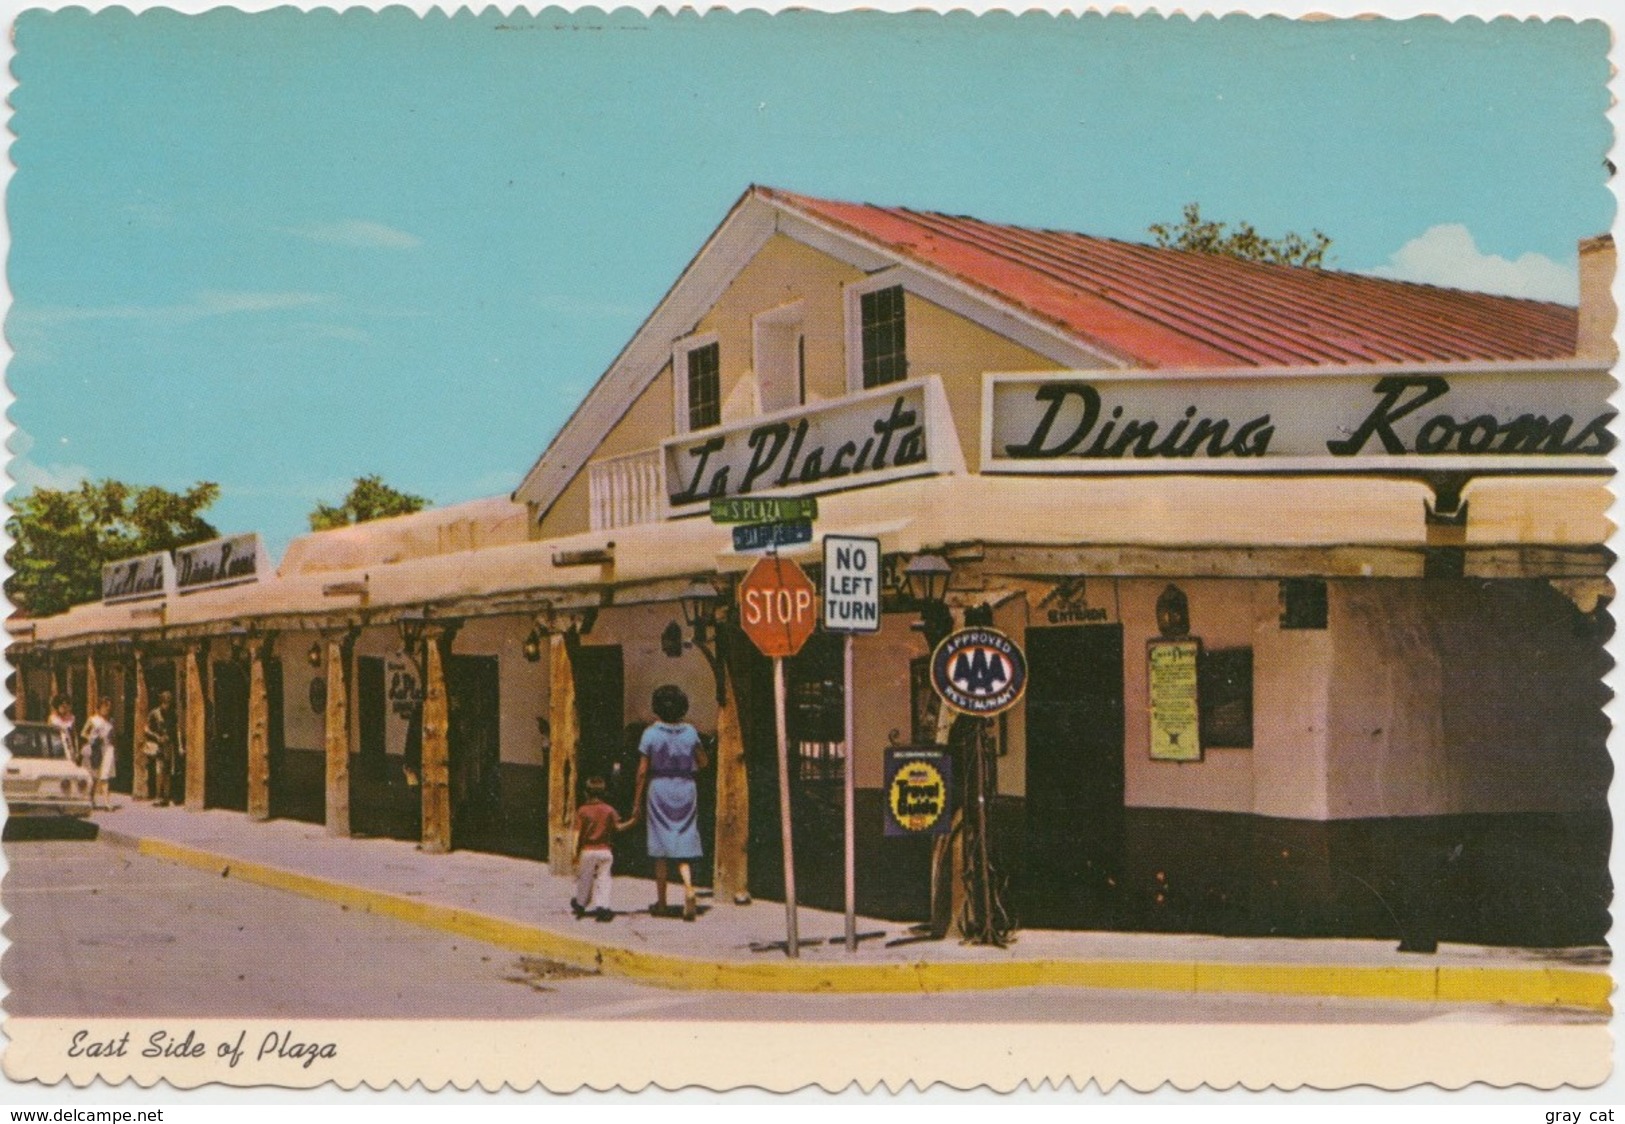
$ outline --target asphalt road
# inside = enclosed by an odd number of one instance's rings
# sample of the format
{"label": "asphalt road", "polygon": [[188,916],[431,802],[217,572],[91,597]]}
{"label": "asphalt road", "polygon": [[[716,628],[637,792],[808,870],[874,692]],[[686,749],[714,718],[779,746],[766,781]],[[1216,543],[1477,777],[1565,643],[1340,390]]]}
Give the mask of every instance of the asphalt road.
{"label": "asphalt road", "polygon": [[580,972],[480,942],[174,865],[95,841],[93,827],[43,829],[10,823],[3,851],[9,867],[0,896],[9,918],[2,929],[9,943],[0,966],[7,987],[4,1009],[16,1016],[475,1018],[673,1019],[946,1022],[1060,1022],[1415,1023],[1437,1020],[1465,1023],[1602,1022],[1601,1016],[1523,1008],[1474,1007],[1267,996],[1220,996],[1071,989],[1029,989],[961,993],[837,996],[672,991]]}

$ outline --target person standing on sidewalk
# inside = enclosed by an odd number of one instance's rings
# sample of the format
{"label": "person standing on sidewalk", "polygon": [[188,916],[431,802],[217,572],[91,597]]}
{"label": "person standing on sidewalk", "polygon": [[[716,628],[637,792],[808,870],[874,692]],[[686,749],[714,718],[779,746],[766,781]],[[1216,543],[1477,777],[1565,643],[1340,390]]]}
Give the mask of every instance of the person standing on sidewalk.
{"label": "person standing on sidewalk", "polygon": [[613,858],[612,842],[616,834],[630,825],[621,821],[617,812],[604,798],[606,783],[602,777],[594,776],[586,781],[587,799],[578,809],[576,818],[578,875],[576,893],[570,903],[577,920],[591,912],[597,922],[613,921],[611,901]]}
{"label": "person standing on sidewalk", "polygon": [[76,740],[77,724],[71,702],[66,696],[58,695],[52,700],[52,712],[48,719],[49,725],[56,731],[63,756],[72,763],[79,764],[80,760]]}
{"label": "person standing on sidewalk", "polygon": [[110,785],[116,770],[116,759],[114,741],[114,726],[111,720],[113,705],[111,698],[105,698],[100,701],[97,712],[88,719],[81,733],[92,773],[91,805],[94,811],[97,807],[97,792],[101,792],[106,802],[105,807],[112,808]]}
{"label": "person standing on sidewalk", "polygon": [[153,771],[153,791],[155,806],[166,806],[171,803],[172,779],[175,763],[174,747],[170,721],[170,710],[173,705],[173,693],[165,689],[160,693],[158,705],[151,710],[146,717],[144,732],[143,754]]}
{"label": "person standing on sidewalk", "polygon": [[656,916],[671,916],[667,906],[668,862],[676,859],[685,894],[682,915],[687,922],[696,919],[697,905],[690,863],[704,854],[698,827],[697,773],[710,763],[696,729],[684,721],[690,702],[681,688],[670,684],[659,687],[653,694],[652,707],[658,719],[645,730],[638,749],[642,757],[638,768],[633,823],[639,815],[647,817],[647,851],[655,861],[657,900],[649,912]]}

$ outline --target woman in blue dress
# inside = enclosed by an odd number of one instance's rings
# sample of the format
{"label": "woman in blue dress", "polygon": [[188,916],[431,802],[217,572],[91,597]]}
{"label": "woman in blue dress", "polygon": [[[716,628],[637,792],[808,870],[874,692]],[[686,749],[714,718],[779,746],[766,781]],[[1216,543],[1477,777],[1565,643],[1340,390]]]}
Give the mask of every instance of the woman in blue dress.
{"label": "woman in blue dress", "polygon": [[656,916],[670,916],[667,904],[668,862],[676,859],[684,888],[683,918],[689,922],[695,919],[697,907],[690,862],[703,854],[698,822],[696,774],[710,763],[695,727],[683,721],[690,704],[685,692],[673,685],[662,686],[654,692],[652,706],[658,720],[644,731],[639,746],[640,755],[633,808],[635,814],[646,815],[648,853],[655,861],[657,901],[650,911]]}

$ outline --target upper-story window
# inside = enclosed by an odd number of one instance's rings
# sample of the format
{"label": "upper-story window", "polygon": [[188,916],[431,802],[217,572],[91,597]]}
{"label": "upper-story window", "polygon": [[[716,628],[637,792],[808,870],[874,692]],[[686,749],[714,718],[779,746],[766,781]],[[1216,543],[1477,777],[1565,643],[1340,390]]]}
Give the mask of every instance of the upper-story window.
{"label": "upper-story window", "polygon": [[900,284],[859,294],[861,324],[862,384],[865,389],[905,379],[907,375],[906,340],[904,306],[904,290]]}
{"label": "upper-story window", "polygon": [[690,337],[674,346],[673,363],[677,394],[677,420],[679,432],[698,430],[718,425],[722,421],[720,355],[719,345],[714,335]]}

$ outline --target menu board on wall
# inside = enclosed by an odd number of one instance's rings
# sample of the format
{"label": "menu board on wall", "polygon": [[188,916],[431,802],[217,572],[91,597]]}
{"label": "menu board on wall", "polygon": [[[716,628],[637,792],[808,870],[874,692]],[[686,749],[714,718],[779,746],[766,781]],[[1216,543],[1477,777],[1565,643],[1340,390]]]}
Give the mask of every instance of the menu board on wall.
{"label": "menu board on wall", "polygon": [[1150,739],[1150,756],[1153,760],[1176,761],[1199,761],[1203,758],[1199,731],[1198,664],[1201,642],[1195,639],[1152,640],[1148,644]]}

